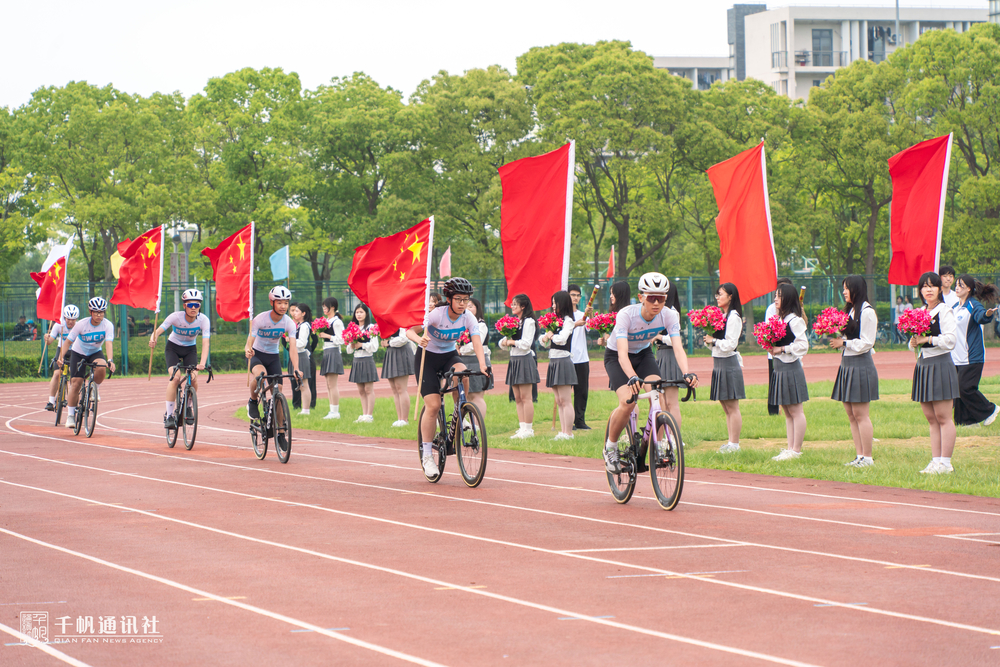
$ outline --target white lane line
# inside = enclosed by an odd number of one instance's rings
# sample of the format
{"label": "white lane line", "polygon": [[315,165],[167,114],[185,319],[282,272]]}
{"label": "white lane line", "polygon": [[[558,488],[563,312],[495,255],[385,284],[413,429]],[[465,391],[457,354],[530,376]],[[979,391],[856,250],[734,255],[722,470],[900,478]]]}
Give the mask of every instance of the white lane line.
{"label": "white lane line", "polygon": [[440,664],[421,658],[345,635],[275,612],[235,600],[230,599],[174,581],[63,547],[49,543],[0,527],[0,532],[15,538],[79,558],[126,573],[134,575],[203,597],[210,598],[222,603],[299,627],[310,630],[361,648],[409,662],[430,667],[441,667]]}
{"label": "white lane line", "polygon": [[620,548],[615,547],[587,549],[567,550],[558,551],[558,553],[565,554],[587,553],[600,552],[624,552],[647,551],[660,550],[683,549],[706,548],[720,548],[745,546],[740,544],[703,544],[701,545],[659,546]]}
{"label": "white lane line", "polygon": [[[875,608],[859,608],[832,600],[722,580],[706,578],[706,573],[688,574],[665,569],[622,562],[580,554],[565,553],[552,549],[413,524],[322,507],[288,501],[274,500],[248,494],[185,483],[143,478],[183,486],[215,491],[226,494],[262,500],[323,511],[344,516],[476,541],[608,565],[620,568],[628,568],[673,577],[690,579],[755,593],[760,593],[789,599],[854,609],[891,617],[922,622],[981,633],[1000,635],[1000,630],[952,622],[944,620]],[[319,555],[335,560],[383,571],[389,570],[375,566],[269,541],[157,514],[136,508],[130,508],[135,512],[167,521],[247,540]],[[0,480],[0,484],[22,488],[48,494],[120,509],[121,506],[89,499],[74,495],[4,480]],[[457,586],[459,590],[473,590],[473,587]]]}
{"label": "white lane line", "polygon": [[[708,649],[774,663],[799,667],[814,667],[809,663],[803,662],[627,624],[496,593],[483,589],[460,585],[396,569],[336,556],[312,550],[232,532],[177,519],[150,514],[149,516],[235,538],[304,554],[330,561],[376,571],[436,586],[441,586],[565,617],[570,617],[626,631],[660,638]],[[364,642],[294,619],[250,605],[211,594],[177,582],[32,538],[0,527],[0,532],[36,544],[193,593],[280,620],[367,648],[415,662],[420,659]],[[36,490],[77,500],[90,501],[84,498],[42,489]],[[417,664],[436,664],[422,661]]]}
{"label": "white lane line", "polygon": [[4,632],[20,640],[23,644],[32,646],[58,659],[63,662],[76,667],[90,667],[90,665],[53,648],[49,644],[41,642],[31,637],[5,625],[0,622],[0,631]]}
{"label": "white lane line", "polygon": [[996,544],[1000,543],[1000,537],[992,539],[977,539],[977,536],[1000,535],[1000,533],[979,533],[981,534],[971,533],[972,534],[954,535],[936,535],[936,537],[966,541],[970,541],[989,544]]}

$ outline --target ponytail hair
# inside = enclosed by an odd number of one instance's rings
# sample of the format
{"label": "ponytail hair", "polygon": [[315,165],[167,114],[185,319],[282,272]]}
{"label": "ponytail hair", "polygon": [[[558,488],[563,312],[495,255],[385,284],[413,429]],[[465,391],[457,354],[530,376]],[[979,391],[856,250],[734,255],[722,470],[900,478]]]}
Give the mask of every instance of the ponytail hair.
{"label": "ponytail hair", "polygon": [[984,301],[994,304],[1000,303],[1000,290],[995,284],[985,284],[979,281],[970,274],[963,274],[956,279],[963,283],[971,292],[971,296],[982,302]]}
{"label": "ponytail hair", "polygon": [[726,292],[731,297],[731,301],[729,307],[729,311],[736,311],[741,318],[743,317],[743,309],[738,290],[734,283],[728,282],[723,284],[717,289],[716,294],[721,290]]}
{"label": "ponytail hair", "polygon": [[853,309],[855,321],[860,321],[862,305],[867,301],[867,282],[859,275],[850,275],[845,278],[842,284],[848,290],[849,296],[849,300],[845,305],[844,312],[849,313]]}

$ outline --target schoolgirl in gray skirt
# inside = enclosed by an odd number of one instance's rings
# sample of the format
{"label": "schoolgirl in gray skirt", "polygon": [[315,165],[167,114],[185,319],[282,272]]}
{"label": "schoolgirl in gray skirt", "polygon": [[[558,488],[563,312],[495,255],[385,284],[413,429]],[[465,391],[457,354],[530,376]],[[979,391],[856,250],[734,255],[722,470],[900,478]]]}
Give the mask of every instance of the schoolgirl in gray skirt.
{"label": "schoolgirl in gray skirt", "polygon": [[742,308],[738,290],[733,283],[725,283],[719,287],[715,295],[717,306],[727,315],[725,328],[704,337],[704,342],[712,348],[713,368],[710,392],[710,399],[720,401],[726,415],[728,442],[719,448],[719,453],[732,453],[740,450],[739,443],[742,421],[738,400],[746,398],[745,393],[741,357],[736,350],[743,327]]}
{"label": "schoolgirl in gray skirt", "polygon": [[785,322],[787,329],[785,336],[775,342],[771,349],[773,360],[773,373],[770,380],[769,393],[773,401],[785,412],[787,448],[772,459],[778,461],[800,458],[806,423],[803,404],[810,399],[801,360],[808,351],[809,347],[801,305],[794,287],[788,284],[777,285],[775,300],[777,316]]}
{"label": "schoolgirl in gray skirt", "polygon": [[555,436],[557,440],[573,439],[573,422],[575,416],[572,399],[572,387],[577,384],[576,368],[571,359],[572,334],[575,328],[574,311],[571,298],[568,291],[559,291],[552,296],[552,312],[561,319],[561,326],[558,333],[547,331],[539,341],[550,346],[549,363],[547,371],[546,386],[553,390],[560,423],[560,432]]}
{"label": "schoolgirl in gray skirt", "polygon": [[[477,320],[477,326],[482,344],[484,356],[488,369],[492,368],[491,361],[491,352],[487,343],[488,337],[488,326],[483,317],[482,303],[477,298],[471,298],[467,309]],[[479,401],[483,393],[494,388],[494,380],[492,374],[487,377],[476,375],[469,377],[469,400],[475,402],[479,407],[485,419],[485,401]],[[459,346],[460,359],[466,366],[468,370],[481,371],[478,360],[475,355],[474,347],[471,341]]]}
{"label": "schoolgirl in gray skirt", "polygon": [[[347,352],[354,355],[349,377],[349,381],[357,385],[363,413],[357,418],[356,422],[373,422],[374,396],[374,383],[378,381],[378,372],[373,357],[379,346],[379,336],[370,336],[367,341],[356,341],[348,344]],[[352,321],[363,331],[367,331],[372,324],[369,310],[360,303],[355,309]]]}
{"label": "schoolgirl in gray skirt", "polygon": [[857,457],[844,465],[854,467],[866,467],[874,465],[872,446],[873,442],[873,428],[869,414],[869,403],[879,398],[878,374],[873,359],[873,347],[877,331],[877,317],[874,309],[867,301],[867,283],[860,275],[852,275],[843,280],[842,289],[849,320],[842,333],[843,338],[835,338],[830,343],[830,347],[843,350],[840,366],[833,389],[831,399],[842,402],[848,416]]}
{"label": "schoolgirl in gray skirt", "polygon": [[407,387],[410,375],[414,373],[414,354],[409,340],[406,335],[406,330],[401,329],[384,341],[386,353],[382,369],[382,378],[388,380],[392,391],[398,419],[393,423],[392,427],[404,427],[408,425],[408,417],[410,406],[410,399]]}
{"label": "schoolgirl in gray skirt", "polygon": [[517,439],[534,437],[533,426],[534,407],[530,385],[538,383],[540,379],[532,347],[535,338],[536,326],[533,309],[529,297],[523,293],[513,296],[511,307],[512,314],[520,320],[518,331],[510,338],[503,338],[499,344],[501,348],[509,348],[510,356],[505,383],[513,388],[516,409],[519,421],[519,430],[510,438]]}
{"label": "schoolgirl in gray skirt", "polygon": [[920,350],[913,376],[911,400],[918,401],[929,424],[932,455],[931,463],[921,472],[925,474],[944,474],[954,472],[951,459],[955,443],[955,428],[952,411],[954,399],[960,395],[958,376],[950,352],[955,347],[957,339],[957,321],[953,309],[943,302],[941,277],[936,273],[928,272],[921,276],[918,285],[924,308],[931,316],[930,330],[926,335],[913,336],[908,343],[909,349]]}
{"label": "schoolgirl in gray skirt", "polygon": [[334,297],[328,297],[323,301],[322,308],[325,318],[329,324],[327,328],[317,332],[318,337],[323,340],[322,356],[320,364],[320,373],[326,381],[329,404],[328,414],[323,419],[339,419],[339,378],[344,372],[341,349],[344,326],[338,311],[338,300]]}

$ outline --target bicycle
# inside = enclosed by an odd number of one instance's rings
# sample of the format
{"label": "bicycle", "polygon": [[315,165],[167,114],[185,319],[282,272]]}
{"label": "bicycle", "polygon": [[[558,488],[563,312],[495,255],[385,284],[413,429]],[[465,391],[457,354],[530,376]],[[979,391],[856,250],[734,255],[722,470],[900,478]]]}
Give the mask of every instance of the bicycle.
{"label": "bicycle", "polygon": [[891,324],[883,322],[878,325],[877,333],[875,342],[880,345],[887,345],[893,343],[892,336]]}
{"label": "bicycle", "polygon": [[[660,410],[658,395],[665,386],[687,387],[687,393],[681,401],[686,402],[697,394],[685,381],[658,380],[646,383],[652,387],[650,391],[632,397],[627,403],[634,403],[641,399],[649,399],[650,406],[646,425],[637,430],[637,417],[635,409],[630,413],[629,420],[618,441],[619,473],[607,472],[608,481],[614,498],[620,504],[626,504],[633,495],[638,474],[647,470],[645,460],[648,451],[650,463],[648,469],[658,504],[665,510],[672,510],[677,506],[682,492],[684,477],[684,464],[683,445],[679,426],[671,414]],[[607,427],[604,439],[608,439]],[[662,441],[657,438],[663,433]]]}
{"label": "bicycle", "polygon": [[[437,421],[437,431],[432,440],[432,451],[438,462],[438,474],[432,477],[425,474],[425,478],[434,484],[442,478],[447,455],[457,455],[458,462],[462,477],[468,487],[476,488],[484,478],[487,462],[487,437],[482,416],[477,406],[466,401],[464,386],[461,379],[475,375],[487,375],[478,371],[458,371],[451,370],[439,375],[444,381],[444,386],[439,391],[442,398]],[[446,422],[444,403],[444,396],[456,390],[458,394],[450,419]],[[422,441],[420,425],[427,406],[421,409],[420,417],[417,421],[417,439],[418,461],[422,461]],[[459,379],[454,386],[449,386],[453,378]],[[458,423],[462,423],[462,428],[458,428]]]}
{"label": "bicycle", "polygon": [[[289,374],[266,375],[262,372],[257,378],[257,394],[262,412],[260,419],[251,419],[249,428],[254,452],[258,459],[263,460],[266,456],[269,437],[274,437],[275,443],[274,449],[280,462],[285,464],[289,460],[292,440],[291,418],[287,401],[281,390],[281,385],[273,381],[282,378],[289,378],[297,382],[296,376]],[[264,398],[267,393],[271,394],[270,398]]]}
{"label": "bicycle", "polygon": [[55,427],[60,425],[62,413],[67,404],[69,389],[69,366],[68,361],[64,361],[62,365],[59,387],[56,394],[55,411]]}
{"label": "bicycle", "polygon": [[86,437],[90,438],[95,430],[99,399],[95,377],[95,368],[100,367],[107,368],[107,379],[114,375],[110,368],[94,362],[83,362],[81,366],[90,367],[81,389],[75,423],[73,431],[74,435],[78,435],[82,426],[84,430]]}
{"label": "bicycle", "polygon": [[[178,371],[186,373],[186,379],[178,384],[176,395],[175,410],[174,414],[175,424],[174,428],[165,427],[168,448],[173,448],[177,439],[178,431],[183,431],[184,444],[187,451],[192,449],[196,438],[198,409],[197,404],[197,394],[192,385],[192,372],[198,370],[196,365],[177,365],[171,375],[169,381],[172,381]],[[214,377],[211,366],[205,366],[204,370],[208,371],[207,385]]]}

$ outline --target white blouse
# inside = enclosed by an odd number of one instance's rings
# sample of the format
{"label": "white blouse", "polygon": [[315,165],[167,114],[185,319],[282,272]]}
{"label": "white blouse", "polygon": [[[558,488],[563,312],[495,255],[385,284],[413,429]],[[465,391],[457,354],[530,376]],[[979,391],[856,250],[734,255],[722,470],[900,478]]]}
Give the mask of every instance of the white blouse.
{"label": "white blouse", "polygon": [[[488,325],[483,321],[478,321],[478,329],[480,336],[480,340],[483,341],[483,350],[485,358],[489,359],[491,354],[489,346],[485,343],[488,332]],[[460,346],[459,351],[460,355],[465,356],[473,356],[475,352],[473,343],[471,342]]]}
{"label": "white blouse", "polygon": [[525,356],[532,355],[531,347],[534,340],[534,336],[536,327],[536,321],[532,318],[523,319],[523,329],[522,338],[515,340],[504,338],[512,345],[508,348],[510,351],[510,356]]}
{"label": "white blouse", "polygon": [[338,348],[343,344],[342,333],[344,329],[343,321],[338,316],[332,316],[332,321],[333,337],[330,339],[323,338],[324,342],[323,349]]}
{"label": "white blouse", "polygon": [[[377,350],[379,345],[379,337],[372,337],[366,342],[362,343],[360,348],[354,349],[353,344],[347,346],[347,351],[349,354],[353,354],[355,359],[368,358],[372,357]],[[366,331],[369,327],[365,327]]]}
{"label": "white blouse", "polygon": [[[549,346],[552,344],[563,345],[572,337],[575,327],[573,317],[564,317],[562,329],[558,333],[554,334],[550,341],[542,344]],[[572,350],[550,349],[549,358],[554,359],[570,357],[572,354]]]}
{"label": "white blouse", "polygon": [[790,312],[783,320],[794,335],[793,342],[785,346],[781,353],[774,356],[775,359],[784,363],[792,363],[803,358],[808,351],[809,347],[808,339],[806,335],[806,325],[804,319]]}
{"label": "white blouse", "polygon": [[[919,353],[921,357],[928,358],[948,354],[955,348],[957,340],[957,321],[953,309],[945,303],[939,303],[930,313],[932,317],[938,316],[939,326],[941,331],[940,335],[930,337],[931,347],[927,348],[921,347]],[[907,344],[910,349],[915,350],[912,336]]]}
{"label": "white blouse", "polygon": [[[867,353],[872,350],[877,333],[877,316],[873,307],[866,302],[862,304],[860,328],[860,337],[857,339],[844,339],[843,356],[859,356]],[[855,318],[853,307],[850,312],[850,320]]]}
{"label": "white blouse", "polygon": [[724,339],[715,339],[712,348],[712,356],[717,357],[724,358],[733,356],[737,354],[736,350],[743,327],[743,323],[742,319],[737,311],[731,310],[728,314],[726,322],[725,335]]}

